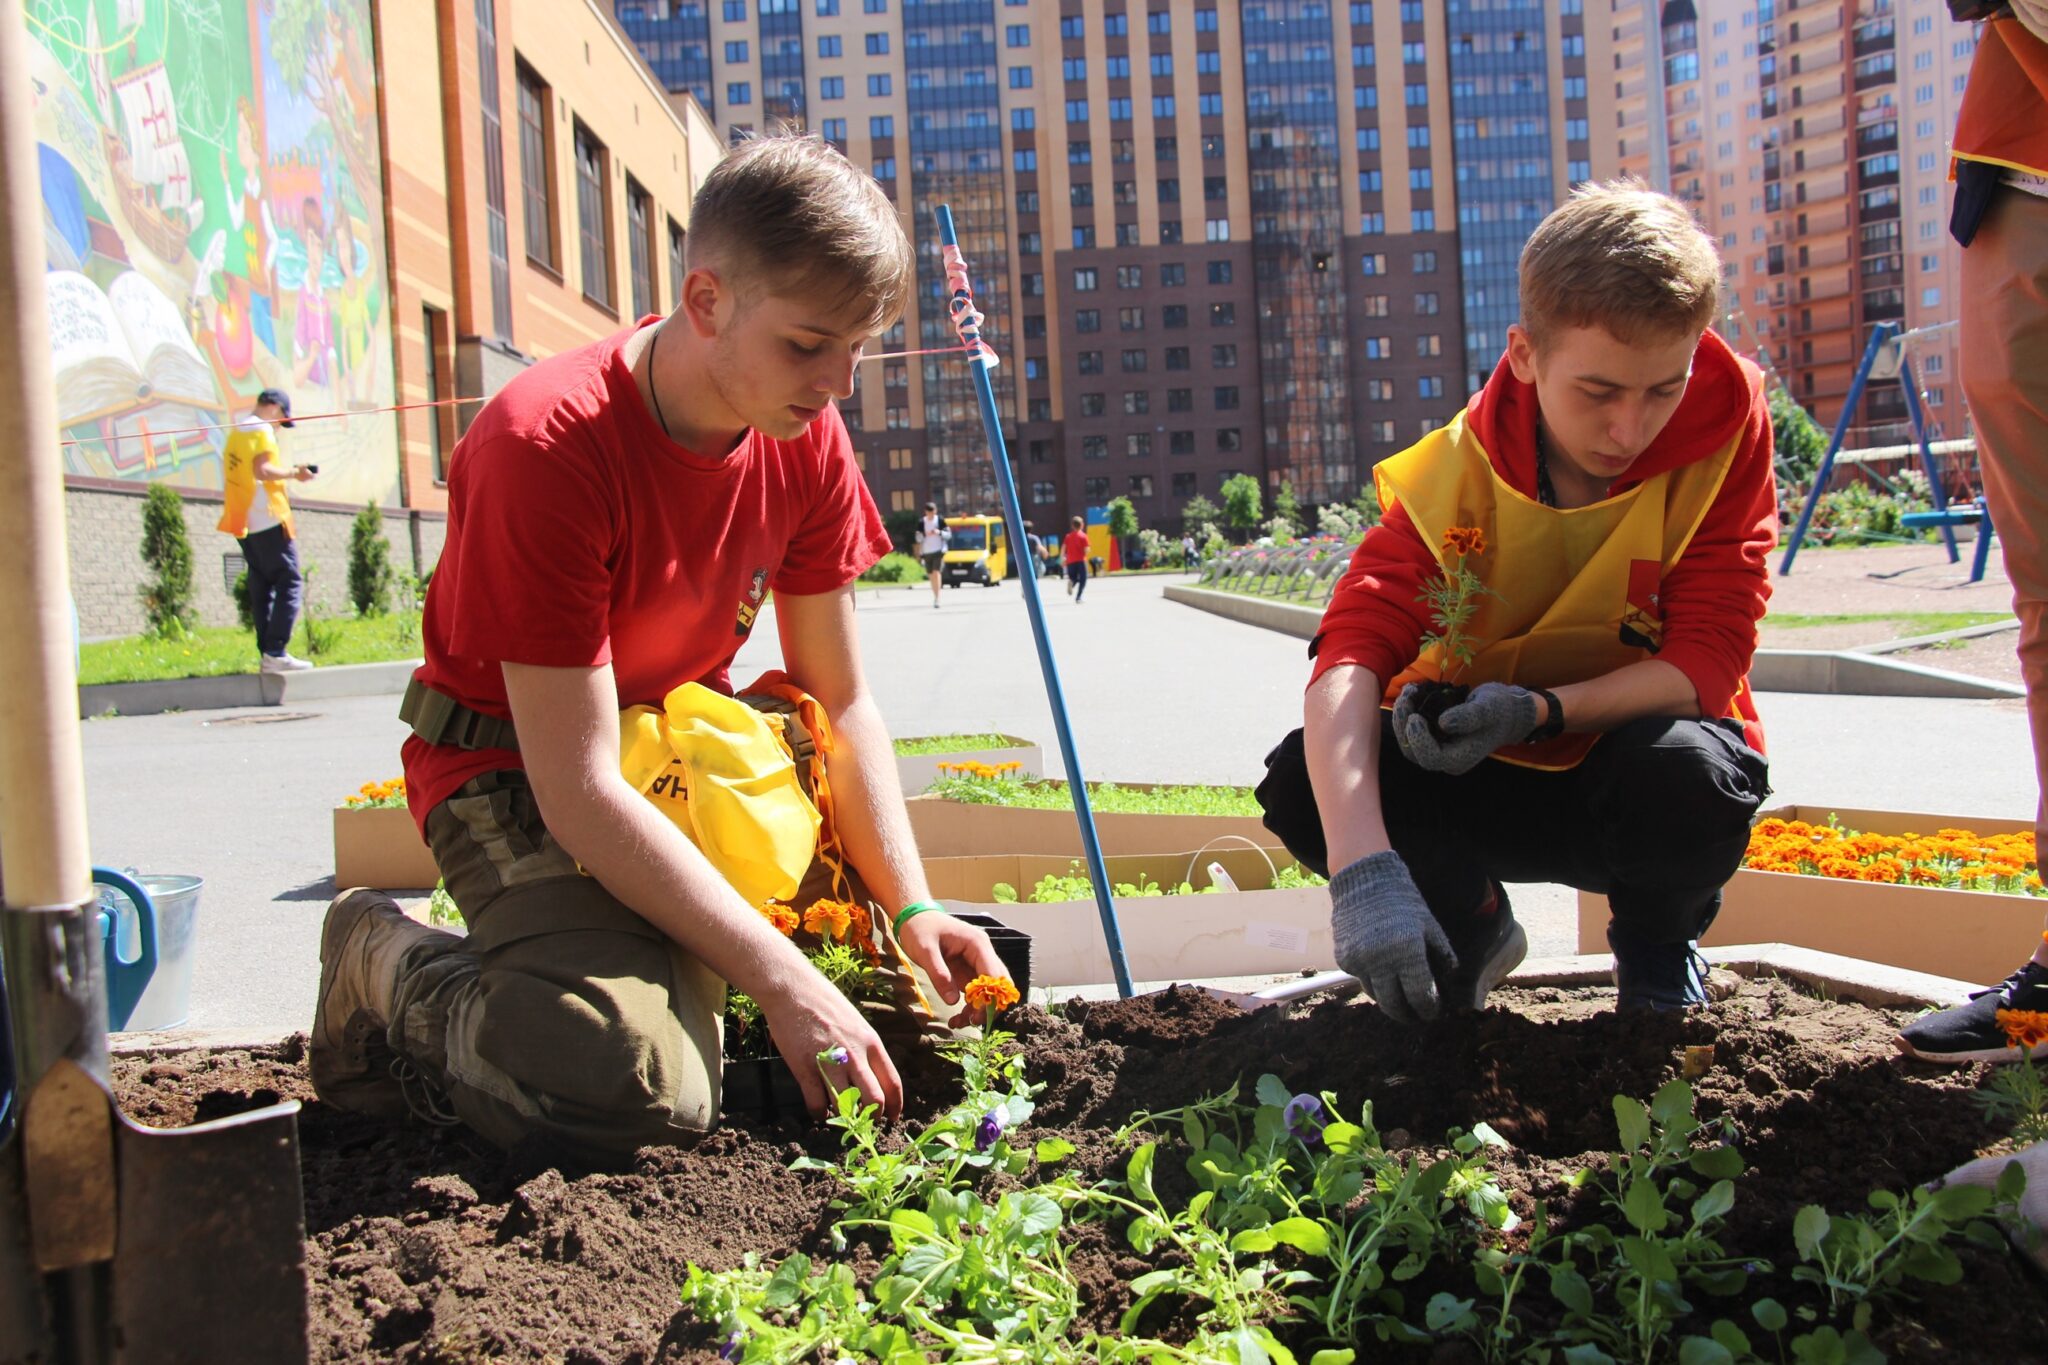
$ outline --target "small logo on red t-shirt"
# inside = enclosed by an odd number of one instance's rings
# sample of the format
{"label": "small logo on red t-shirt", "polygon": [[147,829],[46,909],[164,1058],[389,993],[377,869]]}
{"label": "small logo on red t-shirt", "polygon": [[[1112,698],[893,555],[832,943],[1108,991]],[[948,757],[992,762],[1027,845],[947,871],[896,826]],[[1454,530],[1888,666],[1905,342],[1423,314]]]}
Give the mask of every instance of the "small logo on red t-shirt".
{"label": "small logo on red t-shirt", "polygon": [[753,572],[750,585],[738,608],[735,629],[735,635],[744,636],[749,634],[765,596],[768,571],[765,567],[757,567]]}

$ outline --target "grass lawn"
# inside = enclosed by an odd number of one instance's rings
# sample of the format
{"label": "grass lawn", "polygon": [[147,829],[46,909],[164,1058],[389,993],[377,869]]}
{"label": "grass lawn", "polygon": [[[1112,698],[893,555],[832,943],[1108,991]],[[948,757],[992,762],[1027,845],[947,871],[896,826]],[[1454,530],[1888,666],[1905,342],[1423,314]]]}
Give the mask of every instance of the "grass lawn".
{"label": "grass lawn", "polygon": [[[182,639],[166,640],[143,635],[82,645],[79,677],[80,685],[203,677],[255,672],[259,661],[252,633],[237,627],[200,627]],[[303,619],[291,643],[291,652],[320,666],[376,662],[421,657],[418,616],[412,617],[410,635],[402,638],[398,614],[368,619],[324,618],[317,627],[324,648],[315,654],[309,643]]]}
{"label": "grass lawn", "polygon": [[1874,622],[1895,622],[1901,627],[1900,638],[1935,634],[2014,619],[2010,612],[1960,612],[1892,613],[1890,612],[1809,615],[1773,613],[1765,616],[1762,625],[1794,629]]}

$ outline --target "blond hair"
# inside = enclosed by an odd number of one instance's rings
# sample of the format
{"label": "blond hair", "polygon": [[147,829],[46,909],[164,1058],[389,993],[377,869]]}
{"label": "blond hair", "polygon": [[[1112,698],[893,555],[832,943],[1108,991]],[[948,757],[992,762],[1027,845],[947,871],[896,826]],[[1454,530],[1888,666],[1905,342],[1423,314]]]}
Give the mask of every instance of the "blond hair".
{"label": "blond hair", "polygon": [[694,197],[686,247],[690,269],[711,268],[739,295],[742,306],[763,295],[815,297],[831,317],[846,317],[869,332],[881,331],[899,317],[915,285],[915,260],[892,204],[876,182],[819,137],[782,132],[740,142],[714,168]]}
{"label": "blond hair", "polygon": [[1562,329],[1598,325],[1624,344],[1703,332],[1717,313],[1721,265],[1716,245],[1683,204],[1630,176],[1583,186],[1541,222],[1523,250],[1519,262],[1520,324],[1539,348]]}

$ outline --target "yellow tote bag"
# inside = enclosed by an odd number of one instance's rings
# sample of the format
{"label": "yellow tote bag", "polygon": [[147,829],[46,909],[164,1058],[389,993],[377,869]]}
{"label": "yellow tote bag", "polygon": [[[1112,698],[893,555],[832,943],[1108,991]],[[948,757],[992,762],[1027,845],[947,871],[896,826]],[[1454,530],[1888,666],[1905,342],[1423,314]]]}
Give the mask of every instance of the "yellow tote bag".
{"label": "yellow tote bag", "polygon": [[660,708],[640,704],[621,712],[621,764],[624,778],[683,832],[751,905],[794,897],[818,850],[820,814],[803,790],[777,719],[694,682],[671,690]]}

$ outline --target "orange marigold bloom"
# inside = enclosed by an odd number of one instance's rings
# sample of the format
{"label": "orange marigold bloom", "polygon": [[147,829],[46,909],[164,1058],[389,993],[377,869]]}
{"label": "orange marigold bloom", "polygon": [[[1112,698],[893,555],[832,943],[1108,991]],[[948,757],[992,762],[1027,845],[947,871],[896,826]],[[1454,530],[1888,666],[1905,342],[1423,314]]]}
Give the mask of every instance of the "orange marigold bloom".
{"label": "orange marigold bloom", "polygon": [[1016,987],[1008,977],[982,975],[969,981],[963,989],[964,1002],[972,1008],[999,1012],[1017,1003],[1020,997]]}
{"label": "orange marigold bloom", "polygon": [[841,940],[846,937],[852,925],[855,907],[849,902],[820,898],[803,914],[802,924],[806,930],[832,940]]}
{"label": "orange marigold bloom", "polygon": [[1484,554],[1486,546],[1483,530],[1476,527],[1451,527],[1445,533],[1443,542],[1446,549],[1458,555],[1469,555]]}
{"label": "orange marigold bloom", "polygon": [[798,926],[798,916],[794,908],[777,902],[771,901],[759,907],[760,913],[782,934],[786,937],[792,936]]}
{"label": "orange marigold bloom", "polygon": [[2030,1049],[2048,1041],[2048,1012],[2000,1009],[1996,1011],[1996,1021],[2004,1031],[2010,1044],[2015,1048]]}

